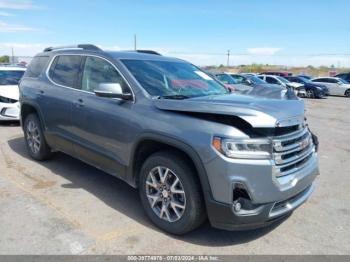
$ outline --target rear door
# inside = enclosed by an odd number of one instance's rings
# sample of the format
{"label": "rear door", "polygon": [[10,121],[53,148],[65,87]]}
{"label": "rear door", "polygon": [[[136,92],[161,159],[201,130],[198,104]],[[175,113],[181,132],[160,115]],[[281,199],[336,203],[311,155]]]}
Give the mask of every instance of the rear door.
{"label": "rear door", "polygon": [[73,139],[72,118],[72,104],[76,99],[79,87],[77,83],[78,78],[82,61],[82,56],[78,55],[59,55],[54,57],[48,71],[49,82],[40,90],[41,96],[41,102],[40,107],[43,111],[43,115],[49,138],[51,138],[57,148],[69,154],[73,153],[72,141]]}

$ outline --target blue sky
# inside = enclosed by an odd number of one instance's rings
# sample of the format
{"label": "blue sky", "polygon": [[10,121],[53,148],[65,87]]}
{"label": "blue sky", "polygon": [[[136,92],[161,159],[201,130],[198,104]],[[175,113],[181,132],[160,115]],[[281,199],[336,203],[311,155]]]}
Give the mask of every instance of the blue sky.
{"label": "blue sky", "polygon": [[181,57],[199,65],[226,64],[226,52],[230,49],[231,55],[230,64],[259,63],[294,65],[321,65],[350,66],[350,24],[349,20],[350,0],[263,0],[185,0],[78,0],[0,0],[0,54],[10,54],[12,46],[18,55],[32,55],[49,45],[63,45],[79,43],[94,43],[106,49],[133,49],[133,35],[137,34],[138,48],[148,48],[157,50],[167,55]]}

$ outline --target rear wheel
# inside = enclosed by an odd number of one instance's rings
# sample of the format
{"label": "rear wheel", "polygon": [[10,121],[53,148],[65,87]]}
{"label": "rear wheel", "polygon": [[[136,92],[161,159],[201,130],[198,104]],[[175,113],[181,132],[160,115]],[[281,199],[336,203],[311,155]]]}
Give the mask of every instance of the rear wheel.
{"label": "rear wheel", "polygon": [[30,114],[25,118],[24,123],[24,135],[26,143],[27,148],[30,155],[33,159],[41,161],[41,160],[45,160],[51,157],[52,153],[50,148],[46,142],[42,129],[42,127],[39,119],[36,114]]}
{"label": "rear wheel", "polygon": [[349,98],[350,98],[350,89],[349,89],[345,91],[345,96]]}
{"label": "rear wheel", "polygon": [[152,154],[145,162],[141,169],[139,185],[139,190],[142,203],[146,213],[152,222],[162,229],[173,234],[184,234],[198,227],[206,219],[204,205],[199,182],[194,171],[181,156],[175,153],[167,151]]}

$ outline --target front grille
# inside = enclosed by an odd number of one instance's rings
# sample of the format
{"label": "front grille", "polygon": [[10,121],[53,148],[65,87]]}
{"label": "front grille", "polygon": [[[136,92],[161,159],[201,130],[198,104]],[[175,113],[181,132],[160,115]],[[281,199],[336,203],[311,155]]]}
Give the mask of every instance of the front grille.
{"label": "front grille", "polygon": [[285,135],[273,137],[273,155],[275,163],[275,173],[276,177],[286,176],[297,171],[306,165],[308,161],[311,157],[315,149],[312,141],[312,137],[307,127],[305,127],[298,130]]}

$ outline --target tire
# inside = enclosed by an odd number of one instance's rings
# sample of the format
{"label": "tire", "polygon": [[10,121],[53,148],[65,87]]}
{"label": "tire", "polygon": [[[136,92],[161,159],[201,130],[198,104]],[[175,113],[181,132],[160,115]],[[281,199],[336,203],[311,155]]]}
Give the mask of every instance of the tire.
{"label": "tire", "polygon": [[51,149],[46,142],[43,131],[41,123],[37,115],[35,114],[29,114],[24,121],[24,135],[27,149],[29,154],[32,158],[36,160],[41,161],[49,159],[52,155]]}
{"label": "tire", "polygon": [[[170,151],[161,151],[150,156],[143,165],[140,172],[139,187],[139,192],[142,204],[145,211],[150,220],[158,227],[167,232],[172,234],[181,235],[189,232],[200,226],[206,220],[206,213],[199,180],[194,170],[181,155]],[[160,169],[165,181],[163,184],[167,189],[162,188],[162,183],[160,180]],[[166,205],[167,212],[161,212]],[[185,193],[173,193],[182,191]],[[177,203],[174,208],[173,203]],[[176,178],[179,180],[176,184]],[[170,186],[175,184],[175,187]],[[152,202],[154,205],[152,208]],[[157,183],[152,182],[157,181]]]}
{"label": "tire", "polygon": [[313,90],[310,89],[306,91],[306,94],[307,98],[315,98],[315,94]]}
{"label": "tire", "polygon": [[344,95],[349,98],[350,98],[350,89],[348,89],[346,90]]}

